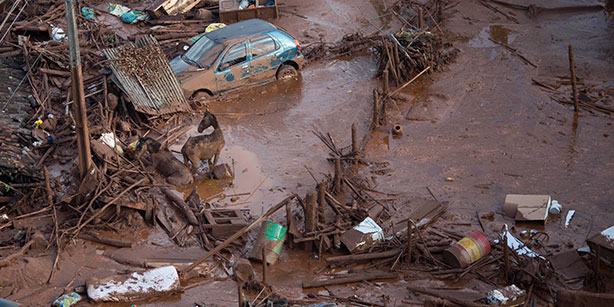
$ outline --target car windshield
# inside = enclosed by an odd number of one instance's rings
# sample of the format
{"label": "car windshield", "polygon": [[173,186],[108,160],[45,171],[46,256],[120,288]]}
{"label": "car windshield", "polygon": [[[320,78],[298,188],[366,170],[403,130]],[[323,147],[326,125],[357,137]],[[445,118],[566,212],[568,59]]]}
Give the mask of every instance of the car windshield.
{"label": "car windshield", "polygon": [[209,39],[205,36],[202,36],[182,57],[184,61],[190,64],[195,65],[200,65],[200,67],[206,68],[210,67],[217,57],[219,53],[223,48],[223,46]]}

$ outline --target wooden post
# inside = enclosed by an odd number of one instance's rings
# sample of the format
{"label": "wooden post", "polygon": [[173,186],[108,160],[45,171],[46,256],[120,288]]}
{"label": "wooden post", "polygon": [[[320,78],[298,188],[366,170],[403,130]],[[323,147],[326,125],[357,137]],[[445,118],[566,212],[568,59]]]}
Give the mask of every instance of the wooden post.
{"label": "wooden post", "polygon": [[111,124],[107,121],[108,119],[108,114],[109,110],[108,103],[108,95],[107,80],[107,76],[103,74],[103,85],[104,105],[104,112],[101,112],[101,115],[103,123],[102,122],[104,128],[110,129],[109,125]]}
{"label": "wooden post", "polygon": [[288,237],[286,241],[288,242],[290,248],[294,248],[293,235],[289,233],[292,226],[293,220],[291,209],[291,204],[289,201],[286,206],[287,224],[287,228],[288,230],[286,235]]}
{"label": "wooden post", "polygon": [[379,99],[377,89],[374,89],[373,92],[374,102],[373,107],[374,105],[373,112],[373,128],[375,128],[379,127],[379,112],[380,114]]}
{"label": "wooden post", "polygon": [[400,65],[401,67],[401,64],[399,56],[398,44],[395,42],[393,42],[394,47],[393,51],[393,55],[394,59],[396,72],[397,72],[398,80],[397,86],[400,86],[401,83],[403,79],[402,80]]}
{"label": "wooden post", "polygon": [[507,236],[507,232],[504,237],[503,243],[504,245],[504,253],[505,273],[505,277],[506,281],[509,281],[510,273],[510,269],[509,252]]}
{"label": "wooden post", "polygon": [[334,179],[335,187],[335,193],[339,195],[342,191],[342,185],[341,181],[342,177],[342,173],[340,157],[336,156],[338,157],[335,157],[335,175]]}
{"label": "wooden post", "polygon": [[352,124],[351,128],[352,146],[352,151],[354,154],[358,154],[359,150],[358,145],[358,140],[356,128],[355,124]]}
{"label": "wooden post", "polygon": [[73,101],[78,148],[79,158],[79,169],[81,178],[83,179],[91,166],[91,155],[89,135],[89,131],[87,123],[87,118],[83,82],[82,69],[80,59],[78,33],[74,12],[74,4],[75,0],[65,0],[65,7],[67,27],[67,31],[69,43]]}
{"label": "wooden post", "polygon": [[387,124],[388,126],[387,108],[388,110],[387,105],[389,101],[390,97],[387,95],[386,95],[382,98],[381,105],[381,123],[386,126]]}
{"label": "wooden post", "polygon": [[[316,231],[317,223],[317,216],[316,191],[310,191],[306,194],[305,203],[306,208],[305,217],[305,230],[307,233]],[[305,250],[308,252],[312,252],[313,248],[313,242],[308,240],[305,244]]]}
{"label": "wooden post", "polygon": [[244,304],[244,299],[242,287],[243,284],[241,282],[238,286],[238,299],[239,307],[244,307],[245,303]]}
{"label": "wooden post", "polygon": [[263,280],[263,284],[268,285],[267,280],[267,267],[266,250],[264,246],[263,245],[262,252],[262,256]]}
{"label": "wooden post", "polygon": [[596,252],[596,257],[594,266],[595,274],[595,278],[597,278],[599,274],[600,270],[601,251],[601,246],[599,245],[597,245]]}
{"label": "wooden post", "polygon": [[325,211],[326,203],[326,186],[324,182],[320,182],[317,187],[318,193],[318,209],[319,221],[322,223],[326,223]]}
{"label": "wooden post", "polygon": [[387,96],[389,92],[389,72],[387,67],[383,72],[384,90],[384,96]]}
{"label": "wooden post", "polygon": [[423,9],[421,8],[419,8],[419,12],[418,27],[421,30],[423,30]]}
{"label": "wooden post", "polygon": [[573,47],[571,43],[570,42],[568,51],[569,55],[569,58],[571,78],[572,91],[574,106],[574,112],[578,112],[578,103],[577,84],[575,71],[574,54]]}
{"label": "wooden post", "polygon": [[412,226],[413,226],[410,220],[409,219],[407,223],[408,225],[408,264],[411,264],[412,258],[412,245],[413,233]]}

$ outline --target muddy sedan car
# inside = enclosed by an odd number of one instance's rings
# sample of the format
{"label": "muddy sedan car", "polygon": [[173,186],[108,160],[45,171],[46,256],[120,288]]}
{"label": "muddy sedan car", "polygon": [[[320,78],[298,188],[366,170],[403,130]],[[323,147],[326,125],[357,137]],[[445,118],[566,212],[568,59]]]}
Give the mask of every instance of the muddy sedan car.
{"label": "muddy sedan car", "polygon": [[242,87],[265,83],[280,79],[292,78],[296,76],[304,61],[298,41],[283,31],[268,22],[257,19],[250,19],[207,33],[199,39],[181,56],[177,57],[171,61],[171,66],[179,80],[186,96],[191,97],[202,97],[206,95],[213,95]]}

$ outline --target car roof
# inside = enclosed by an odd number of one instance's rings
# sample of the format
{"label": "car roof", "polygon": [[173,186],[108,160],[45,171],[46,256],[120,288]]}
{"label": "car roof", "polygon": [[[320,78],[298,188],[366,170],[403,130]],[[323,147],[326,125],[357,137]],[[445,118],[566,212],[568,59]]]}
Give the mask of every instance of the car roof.
{"label": "car roof", "polygon": [[228,25],[224,27],[213,31],[205,35],[209,39],[217,43],[223,43],[226,41],[231,40],[233,41],[238,38],[250,36],[256,34],[264,33],[278,29],[274,25],[270,23],[260,19],[251,19],[243,21],[237,23]]}

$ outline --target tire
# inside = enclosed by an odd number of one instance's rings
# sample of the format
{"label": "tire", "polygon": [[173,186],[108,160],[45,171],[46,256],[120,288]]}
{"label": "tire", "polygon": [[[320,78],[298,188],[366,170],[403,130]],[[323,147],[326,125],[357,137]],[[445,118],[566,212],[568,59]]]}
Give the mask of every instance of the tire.
{"label": "tire", "polygon": [[194,100],[203,101],[201,100],[206,100],[212,97],[211,94],[206,91],[201,90],[193,94],[193,96],[192,96]]}
{"label": "tire", "polygon": [[288,80],[296,78],[298,74],[297,70],[291,65],[287,64],[282,64],[284,65],[281,65],[276,74],[277,80]]}
{"label": "tire", "polygon": [[193,108],[197,109],[205,105],[206,105],[206,103],[212,96],[209,92],[200,90],[192,95],[191,103]]}

